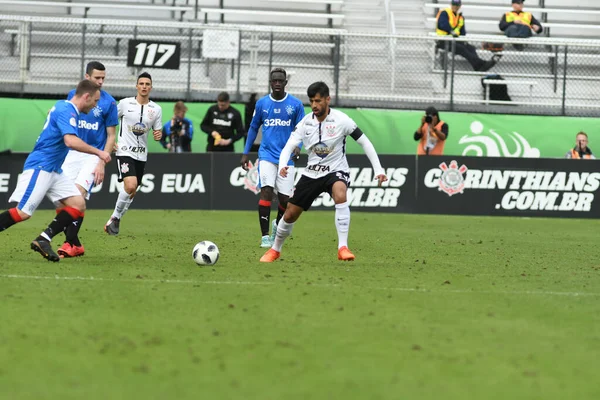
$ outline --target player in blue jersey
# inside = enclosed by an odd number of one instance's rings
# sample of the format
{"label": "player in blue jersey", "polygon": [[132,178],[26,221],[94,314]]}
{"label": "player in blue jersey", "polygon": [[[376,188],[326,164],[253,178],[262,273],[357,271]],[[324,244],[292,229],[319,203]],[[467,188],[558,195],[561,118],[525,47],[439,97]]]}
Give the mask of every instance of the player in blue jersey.
{"label": "player in blue jersey", "polygon": [[[98,149],[111,153],[114,147],[116,134],[116,127],[118,123],[118,113],[115,99],[105,91],[101,90],[99,103],[87,114],[81,115],[78,124],[78,136],[88,144]],[[105,163],[95,155],[83,153],[75,150],[70,150],[62,166],[63,172],[67,177],[73,180],[84,199],[89,200],[91,188],[103,182],[105,173]],[[65,232],[66,240],[57,251],[60,257],[75,257],[84,255],[84,249],[78,236],[83,220],[83,215],[68,226]],[[102,89],[106,75],[105,67],[101,62],[93,61],[86,65],[85,78],[98,86]],[[74,97],[75,89],[68,94],[68,100]]]}
{"label": "player in blue jersey", "polygon": [[85,201],[73,181],[64,175],[61,168],[70,148],[82,152],[95,155],[105,162],[109,162],[111,158],[109,153],[87,144],[77,136],[80,113],[88,113],[95,107],[100,99],[100,88],[88,80],[83,80],[78,85],[75,94],[71,100],[60,100],[49,112],[41,134],[38,138],[34,148],[25,161],[24,168],[9,202],[17,202],[17,206],[0,214],[0,232],[19,222],[29,219],[40,204],[45,196],[57,206],[57,214],[46,230],[39,235],[31,244],[31,248],[50,261],[58,262],[61,258],[51,249],[51,239],[84,214],[85,208]]}
{"label": "player in blue jersey", "polygon": [[[257,101],[241,162],[243,168],[248,172],[249,160],[248,154],[257,134],[258,130],[262,125],[262,138],[258,154],[259,161],[258,172],[258,181],[260,189],[260,197],[258,210],[260,227],[262,235],[261,246],[267,248],[272,246],[277,224],[285,211],[288,199],[292,195],[294,184],[293,162],[291,158],[289,162],[291,172],[285,178],[279,175],[278,170],[279,157],[296,125],[302,120],[305,115],[303,104],[299,99],[285,92],[285,88],[287,84],[287,75],[285,70],[281,68],[275,68],[270,73],[271,94],[263,97]],[[272,235],[269,236],[271,201],[275,190],[277,191],[279,205],[276,220],[273,224]],[[297,147],[292,158],[296,158],[300,151]]]}

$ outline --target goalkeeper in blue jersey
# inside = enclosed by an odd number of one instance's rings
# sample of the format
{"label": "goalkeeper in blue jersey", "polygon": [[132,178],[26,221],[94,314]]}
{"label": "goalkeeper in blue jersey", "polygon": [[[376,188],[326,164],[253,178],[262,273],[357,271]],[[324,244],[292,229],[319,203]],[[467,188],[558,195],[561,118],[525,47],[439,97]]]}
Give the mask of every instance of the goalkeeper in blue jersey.
{"label": "goalkeeper in blue jersey", "polygon": [[[260,187],[260,197],[258,210],[260,227],[262,235],[261,242],[261,247],[268,248],[272,246],[277,224],[285,211],[288,201],[293,191],[295,174],[292,159],[288,162],[290,172],[285,178],[279,175],[278,170],[279,157],[296,125],[305,117],[304,107],[301,101],[284,91],[287,84],[287,75],[285,70],[281,68],[275,68],[270,73],[271,94],[263,97],[257,101],[254,112],[241,162],[242,167],[248,172],[249,159],[248,154],[257,135],[258,129],[262,126],[262,138],[258,154],[258,187]],[[272,234],[269,236],[271,201],[276,190],[279,204],[277,217],[273,224]],[[298,156],[300,149],[296,148],[293,158]]]}

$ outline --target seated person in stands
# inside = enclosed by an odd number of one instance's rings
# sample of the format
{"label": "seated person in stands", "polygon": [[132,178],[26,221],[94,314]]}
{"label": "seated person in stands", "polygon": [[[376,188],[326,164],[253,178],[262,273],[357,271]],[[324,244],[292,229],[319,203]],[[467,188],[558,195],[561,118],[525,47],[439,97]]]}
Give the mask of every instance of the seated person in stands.
{"label": "seated person in stands", "polygon": [[[532,36],[532,32],[539,34],[543,31],[542,25],[540,23],[531,13],[523,11],[523,4],[524,0],[512,0],[512,6],[513,10],[504,14],[501,19],[499,25],[500,30],[504,32],[507,37],[516,38],[528,38]],[[524,46],[521,44],[513,44],[514,48],[517,50],[523,50]]]}
{"label": "seated person in stands", "polygon": [[[448,8],[438,11],[437,18],[436,33],[441,36],[450,35],[457,37],[466,35],[465,22],[464,18],[459,11],[462,4],[462,0],[451,0],[451,4]],[[456,54],[465,58],[471,65],[475,71],[487,71],[497,63],[499,56],[494,56],[491,60],[485,61],[478,56],[475,47],[466,42],[455,41]],[[437,47],[443,49],[448,45],[449,50],[451,43],[446,41],[437,41]]]}
{"label": "seated person in stands", "polygon": [[574,159],[596,159],[591,150],[588,146],[588,137],[585,132],[581,131],[576,136],[576,144],[574,148],[570,150],[566,153],[565,158]]}

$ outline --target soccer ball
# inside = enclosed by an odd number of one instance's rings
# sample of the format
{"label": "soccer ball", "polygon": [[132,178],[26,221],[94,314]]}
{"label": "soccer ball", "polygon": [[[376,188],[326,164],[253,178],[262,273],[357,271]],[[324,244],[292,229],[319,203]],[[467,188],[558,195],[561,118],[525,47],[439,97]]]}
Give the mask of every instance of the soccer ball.
{"label": "soccer ball", "polygon": [[217,245],[210,241],[201,241],[194,246],[192,255],[195,262],[199,265],[214,265],[218,261],[220,253]]}

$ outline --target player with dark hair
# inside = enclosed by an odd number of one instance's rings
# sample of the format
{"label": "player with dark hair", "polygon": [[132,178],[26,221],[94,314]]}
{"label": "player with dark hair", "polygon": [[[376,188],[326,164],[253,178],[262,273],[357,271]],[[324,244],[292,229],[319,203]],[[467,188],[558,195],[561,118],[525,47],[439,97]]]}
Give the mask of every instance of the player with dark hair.
{"label": "player with dark hair", "polygon": [[[248,154],[256,137],[258,129],[262,127],[262,139],[258,154],[259,161],[258,172],[258,184],[260,188],[260,197],[258,209],[260,229],[262,234],[261,247],[271,248],[275,235],[276,227],[286,208],[287,202],[293,191],[294,184],[293,161],[289,160],[290,171],[287,177],[283,177],[278,174],[279,157],[293,130],[305,115],[302,101],[284,91],[287,84],[287,75],[285,70],[281,68],[274,68],[270,74],[270,82],[272,93],[259,99],[256,104],[254,113],[248,134],[248,138],[241,161],[242,166],[247,172],[249,161]],[[275,189],[277,191],[279,206],[271,237],[269,235],[271,203]],[[299,154],[300,148],[294,149],[295,157]]]}
{"label": "player with dark hair", "polygon": [[308,154],[308,162],[296,187],[293,195],[289,200],[283,217],[278,224],[274,244],[261,258],[260,262],[272,262],[278,259],[285,239],[289,236],[295,223],[303,211],[307,211],[313,202],[321,193],[326,192],[332,197],[335,203],[335,224],[338,235],[338,260],[351,261],[356,258],[348,248],[348,236],[350,221],[350,211],[347,199],[347,190],[350,183],[350,170],[346,157],[345,144],[348,136],[352,137],[364,150],[375,172],[375,178],[380,185],[388,179],[372,144],[352,119],[342,112],[329,107],[330,102],[329,87],[323,82],[315,82],[309,86],[307,92],[313,112],[303,118],[291,135],[281,154],[279,161],[279,174],[285,178],[289,172],[288,161],[295,148],[302,143]]}
{"label": "player with dark hair", "polygon": [[[105,91],[101,90],[99,103],[88,113],[81,116],[78,123],[78,136],[88,144],[112,154],[115,142],[115,133],[118,122],[117,106],[114,98]],[[103,183],[105,172],[105,163],[95,155],[83,153],[74,150],[70,150],[62,166],[65,176],[73,180],[84,199],[89,200],[91,191],[94,186]],[[66,240],[57,251],[60,257],[74,257],[84,255],[84,248],[79,239],[78,234],[83,222],[83,215],[66,228]],[[87,64],[85,78],[95,84],[102,89],[106,77],[105,67],[101,62],[93,61]],[[68,94],[68,100],[75,96],[75,89]]]}
{"label": "player with dark hair", "polygon": [[228,92],[220,92],[217,98],[217,104],[209,107],[200,125],[201,130],[208,134],[206,152],[234,152],[234,143],[238,140],[243,138],[245,134],[244,124],[242,120],[241,113],[230,105],[230,98]]}
{"label": "player with dark hair", "polygon": [[118,114],[120,122],[117,151],[116,155],[118,172],[118,181],[123,183],[123,190],[119,193],[115,208],[104,229],[109,235],[118,235],[120,227],[120,221],[131,205],[138,188],[141,184],[144,173],[148,150],[148,133],[152,130],[154,140],[159,142],[162,137],[162,108],[149,98],[152,87],[152,79],[149,73],[145,72],[138,76],[136,87],[138,96],[122,99],[118,104]]}
{"label": "player with dark hair", "polygon": [[49,112],[41,133],[32,151],[27,158],[15,189],[8,202],[17,202],[17,206],[0,214],[0,232],[19,222],[29,219],[33,214],[45,196],[57,206],[57,214],[46,230],[39,235],[31,244],[31,248],[50,261],[56,262],[61,259],[53,250],[50,243],[53,237],[64,230],[77,219],[83,216],[85,209],[85,201],[73,181],[64,175],[61,168],[70,148],[81,152],[95,155],[105,162],[109,162],[111,158],[109,153],[87,144],[78,137],[78,120],[81,113],[87,113],[95,107],[100,99],[99,87],[87,79],[79,83],[71,100],[59,100]]}

